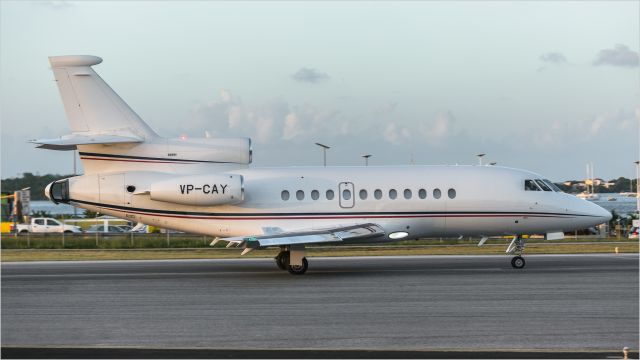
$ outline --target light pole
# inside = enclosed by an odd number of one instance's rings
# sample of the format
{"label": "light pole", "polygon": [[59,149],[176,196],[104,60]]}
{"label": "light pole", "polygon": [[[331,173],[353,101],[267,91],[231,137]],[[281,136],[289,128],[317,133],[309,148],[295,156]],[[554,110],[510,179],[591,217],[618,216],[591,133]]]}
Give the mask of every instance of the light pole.
{"label": "light pole", "polygon": [[365,166],[368,166],[368,162],[369,158],[373,155],[369,154],[365,154],[367,155],[362,155],[362,156],[365,160]]}
{"label": "light pole", "polygon": [[475,155],[479,158],[478,159],[479,165],[482,165],[482,158],[487,154],[483,153],[482,153],[480,154]]}
{"label": "light pole", "polygon": [[636,209],[640,215],[640,188],[639,184],[640,176],[640,160],[634,162],[636,166]]}
{"label": "light pole", "polygon": [[323,147],[323,163],[326,168],[326,150],[331,148],[329,146],[319,143],[315,143],[315,145],[320,146],[322,149]]}
{"label": "light pole", "polygon": [[[73,175],[76,176],[77,174],[76,162],[77,154],[77,150],[76,148],[73,152]],[[74,218],[77,218],[77,208],[75,205],[73,208],[74,214]]]}

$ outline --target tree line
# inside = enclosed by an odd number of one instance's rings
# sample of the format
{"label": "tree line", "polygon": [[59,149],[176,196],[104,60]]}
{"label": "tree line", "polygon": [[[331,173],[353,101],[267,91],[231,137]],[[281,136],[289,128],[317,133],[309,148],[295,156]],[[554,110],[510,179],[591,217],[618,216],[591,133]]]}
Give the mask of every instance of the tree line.
{"label": "tree line", "polygon": [[21,177],[2,179],[0,185],[2,192],[11,192],[29,187],[30,187],[31,199],[35,201],[40,200],[47,200],[44,194],[44,190],[47,185],[52,182],[60,179],[73,176],[74,175],[64,175],[54,174],[36,175],[26,171]]}

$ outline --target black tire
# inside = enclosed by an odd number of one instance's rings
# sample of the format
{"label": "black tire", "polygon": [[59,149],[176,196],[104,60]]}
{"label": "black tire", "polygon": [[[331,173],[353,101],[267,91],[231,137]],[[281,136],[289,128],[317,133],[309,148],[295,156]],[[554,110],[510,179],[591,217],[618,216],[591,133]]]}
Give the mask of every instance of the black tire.
{"label": "black tire", "polygon": [[516,256],[512,258],[511,263],[512,267],[517,268],[515,269],[520,269],[524,267],[526,263],[523,257],[520,256]]}
{"label": "black tire", "polygon": [[74,232],[70,230],[69,230],[64,231],[65,234],[70,234]]}
{"label": "black tire", "polygon": [[289,261],[289,252],[287,251],[282,251],[275,257],[276,263],[277,265],[280,270],[287,270]]}
{"label": "black tire", "polygon": [[288,272],[291,274],[296,275],[300,275],[305,274],[308,268],[308,262],[306,258],[302,258],[302,264],[301,266],[289,265],[288,268]]}
{"label": "black tire", "polygon": [[19,235],[26,235],[30,232],[27,230],[21,230],[19,233]]}

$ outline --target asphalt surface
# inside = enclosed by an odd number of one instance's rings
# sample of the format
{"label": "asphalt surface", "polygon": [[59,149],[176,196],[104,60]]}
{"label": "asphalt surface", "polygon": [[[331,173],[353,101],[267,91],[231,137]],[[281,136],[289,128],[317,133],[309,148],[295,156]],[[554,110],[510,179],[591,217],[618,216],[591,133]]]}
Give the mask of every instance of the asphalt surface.
{"label": "asphalt surface", "polygon": [[637,351],[639,337],[638,254],[605,255],[529,255],[525,269],[512,269],[507,256],[436,256],[337,258],[310,258],[310,270],[305,276],[294,276],[278,270],[271,259],[2,263],[1,331],[3,346],[114,347],[240,349],[283,349],[456,350],[539,349],[569,351],[622,349],[626,345]]}

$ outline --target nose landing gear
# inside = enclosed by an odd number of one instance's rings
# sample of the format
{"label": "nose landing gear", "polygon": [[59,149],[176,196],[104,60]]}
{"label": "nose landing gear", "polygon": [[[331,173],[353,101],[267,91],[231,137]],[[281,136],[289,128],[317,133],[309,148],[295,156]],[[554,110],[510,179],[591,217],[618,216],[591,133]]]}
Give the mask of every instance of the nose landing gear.
{"label": "nose landing gear", "polygon": [[517,268],[515,269],[520,269],[524,267],[526,263],[523,257],[521,256],[516,256],[512,258],[511,263],[512,267]]}
{"label": "nose landing gear", "polygon": [[507,248],[506,253],[511,254],[515,254],[516,256],[512,258],[511,263],[512,267],[518,269],[522,269],[526,263],[524,259],[521,255],[523,254],[525,247],[525,240],[520,235],[516,235]]}

